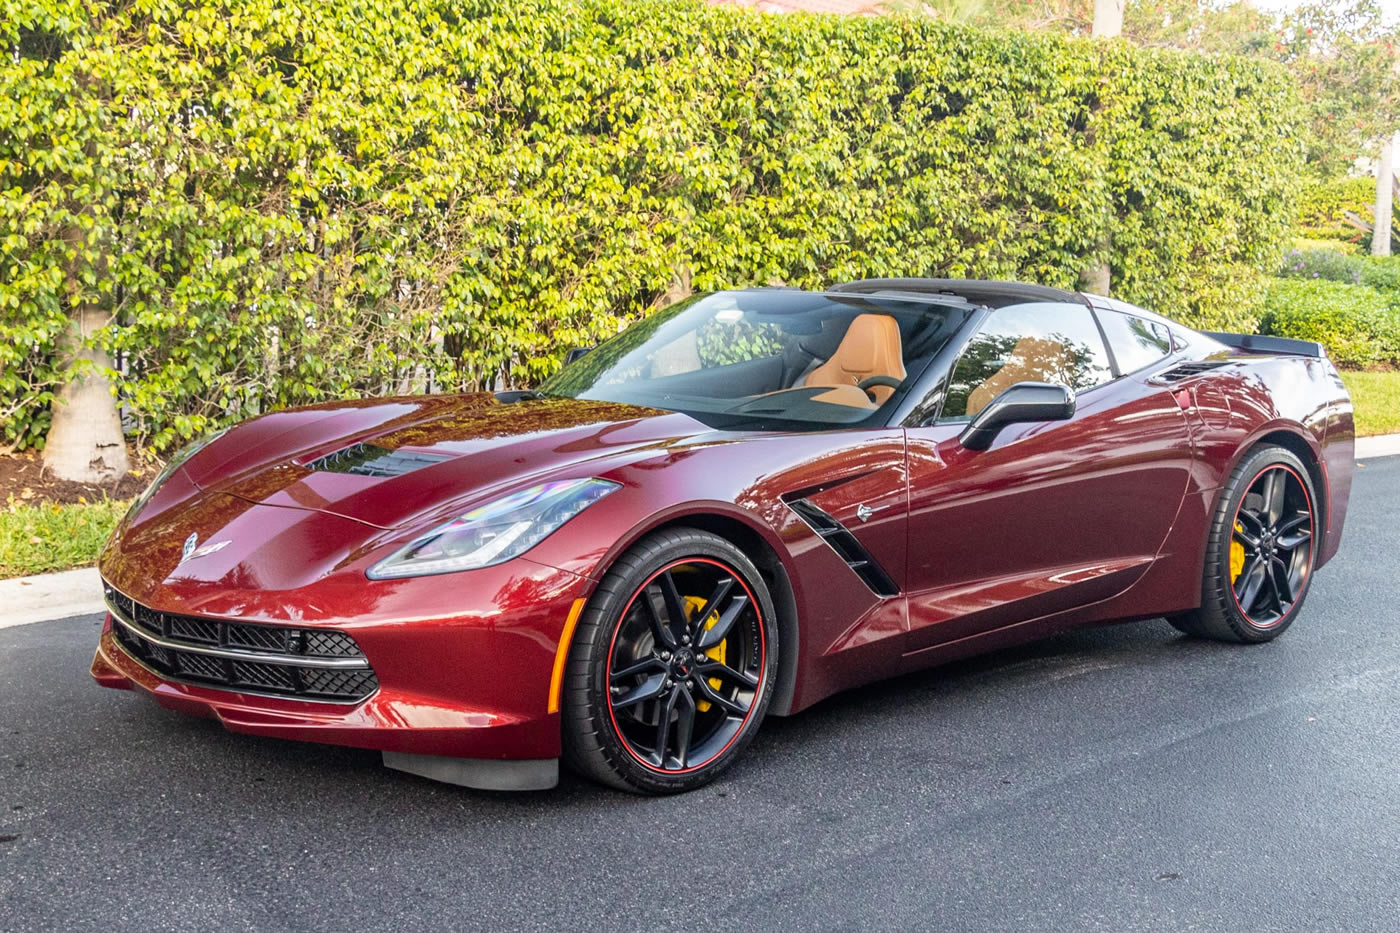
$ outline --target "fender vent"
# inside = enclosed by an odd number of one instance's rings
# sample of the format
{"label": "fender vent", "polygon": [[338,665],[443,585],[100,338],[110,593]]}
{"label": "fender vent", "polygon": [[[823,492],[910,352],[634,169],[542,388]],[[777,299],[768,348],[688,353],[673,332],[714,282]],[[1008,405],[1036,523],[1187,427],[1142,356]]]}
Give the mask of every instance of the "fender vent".
{"label": "fender vent", "polygon": [[1181,363],[1151,377],[1152,382],[1160,384],[1174,383],[1212,370],[1227,365],[1228,361],[1217,361],[1192,361]]}
{"label": "fender vent", "polygon": [[884,598],[898,595],[898,587],[875,559],[849,530],[832,516],[818,507],[809,500],[800,498],[788,502],[789,507],[831,547],[863,581],[872,592]]}

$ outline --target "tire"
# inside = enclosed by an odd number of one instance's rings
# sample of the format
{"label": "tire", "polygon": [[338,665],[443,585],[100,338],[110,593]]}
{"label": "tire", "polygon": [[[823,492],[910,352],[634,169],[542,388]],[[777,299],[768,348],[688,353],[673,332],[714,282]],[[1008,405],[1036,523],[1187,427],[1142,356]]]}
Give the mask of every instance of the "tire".
{"label": "tire", "polygon": [[[672,528],[649,535],[624,554],[607,572],[580,619],[566,663],[562,732],[565,763],[578,773],[610,787],[642,794],[669,794],[693,790],[712,781],[738,758],[755,734],[772,698],[779,649],[775,610],[766,585],[751,560],[731,542],[696,528]],[[684,618],[674,622],[675,606]],[[666,732],[660,731],[664,711]]]}
{"label": "tire", "polygon": [[[1168,619],[1178,630],[1194,636],[1244,644],[1265,643],[1277,637],[1292,624],[1305,602],[1317,554],[1317,500],[1308,469],[1296,455],[1281,446],[1262,445],[1251,450],[1233,470],[1217,506],[1206,547],[1200,608]],[[1235,560],[1232,566],[1232,545],[1235,549]]]}

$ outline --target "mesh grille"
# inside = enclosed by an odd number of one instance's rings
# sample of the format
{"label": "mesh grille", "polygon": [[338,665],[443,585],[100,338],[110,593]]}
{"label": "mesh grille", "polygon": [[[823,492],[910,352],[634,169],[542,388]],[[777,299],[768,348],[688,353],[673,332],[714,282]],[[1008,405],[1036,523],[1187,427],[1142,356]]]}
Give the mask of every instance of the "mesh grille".
{"label": "mesh grille", "polygon": [[231,647],[269,651],[279,653],[290,653],[287,638],[288,634],[296,634],[296,629],[284,629],[267,626],[256,626],[226,623],[227,639],[226,644]]}
{"label": "mesh grille", "polygon": [[254,687],[278,690],[294,690],[295,684],[292,668],[275,665],[234,661],[232,665],[235,680],[239,683],[250,685]]}
{"label": "mesh grille", "polygon": [[370,692],[377,683],[373,671],[345,671],[310,669],[303,669],[301,673],[304,690],[309,693],[330,696],[357,695]]}
{"label": "mesh grille", "polygon": [[341,632],[308,631],[303,632],[305,654],[326,657],[358,657],[361,653],[351,637]]}
{"label": "mesh grille", "polygon": [[219,641],[219,627],[217,623],[203,620],[185,617],[172,617],[170,621],[169,632],[171,638],[210,645],[217,645]]}
{"label": "mesh grille", "polygon": [[240,623],[160,613],[141,605],[107,586],[107,602],[141,631],[176,645],[170,647],[156,644],[118,623],[112,627],[119,644],[132,656],[165,677],[234,690],[249,690],[301,698],[340,701],[358,701],[372,694],[379,686],[375,673],[370,668],[343,670],[302,667],[292,663],[260,663],[255,660],[229,659],[179,649],[179,644],[281,655],[303,655],[309,658],[364,658],[353,637],[343,632]]}
{"label": "mesh grille", "polygon": [[224,680],[226,675],[223,662],[218,659],[202,655],[181,652],[178,656],[178,672],[187,676],[202,679]]}

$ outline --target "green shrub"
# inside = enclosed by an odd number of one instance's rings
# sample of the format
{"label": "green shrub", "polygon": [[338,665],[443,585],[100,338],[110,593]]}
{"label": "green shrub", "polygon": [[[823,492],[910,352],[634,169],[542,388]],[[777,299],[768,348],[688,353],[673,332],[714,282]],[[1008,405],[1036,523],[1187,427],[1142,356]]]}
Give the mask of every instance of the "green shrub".
{"label": "green shrub", "polygon": [[1334,252],[1349,256],[1361,255],[1361,250],[1357,243],[1332,239],[1312,239],[1304,237],[1293,237],[1290,243],[1290,248],[1305,252],[1317,250],[1322,250]]}
{"label": "green shrub", "polygon": [[1366,256],[1361,258],[1360,271],[1360,283],[1387,293],[1392,304],[1400,305],[1400,256],[1388,257],[1376,257]]}
{"label": "green shrub", "polygon": [[1283,277],[1303,279],[1319,279],[1356,285],[1361,283],[1363,262],[1362,257],[1329,250],[1302,250],[1294,248],[1285,254],[1277,274]]}
{"label": "green shrub", "polygon": [[864,275],[1005,276],[1069,287],[1092,257],[1109,261],[1116,294],[1200,325],[1248,329],[1287,230],[1300,151],[1294,130],[1295,94],[1282,69],[1254,60],[1199,56],[1040,34],[983,31],[900,17],[774,16],[674,0],[0,0],[0,286],[0,407],[7,437],[25,446],[42,436],[53,387],[56,340],[74,307],[110,311],[115,323],[95,335],[122,363],[116,389],[142,440],[159,449],[212,425],[281,406],[341,396],[531,384],[555,370],[564,347],[593,343],[651,309],[676,280],[704,289],[778,281],[806,287]]}
{"label": "green shrub", "polygon": [[1344,221],[1344,212],[1350,211],[1368,223],[1372,222],[1376,191],[1374,178],[1365,177],[1344,177],[1322,181],[1315,181],[1304,186],[1300,194],[1298,210],[1298,231],[1305,237],[1327,240],[1340,240],[1358,243],[1365,237],[1361,231]]}
{"label": "green shrub", "polygon": [[1268,292],[1260,333],[1315,341],[1324,345],[1334,361],[1343,366],[1362,367],[1379,363],[1400,361],[1400,314],[1383,293],[1371,287],[1317,279],[1275,279]]}

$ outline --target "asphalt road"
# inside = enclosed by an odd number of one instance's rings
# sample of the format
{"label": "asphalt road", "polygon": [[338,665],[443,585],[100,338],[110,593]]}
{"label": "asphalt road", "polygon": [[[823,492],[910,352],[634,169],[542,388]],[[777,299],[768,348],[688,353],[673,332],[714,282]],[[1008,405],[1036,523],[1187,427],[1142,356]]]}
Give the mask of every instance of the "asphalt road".
{"label": "asphalt road", "polygon": [[88,617],[0,630],[0,930],[419,930],[1035,929],[1400,930],[1400,457],[1359,468],[1342,555],[1318,575],[1301,620],[1275,644],[1244,648],[1187,640],[1160,621],[1082,633],[845,694],[793,719],[768,722],[744,760],[718,783],[691,796],[639,799],[569,779],[553,793],[505,796],[447,787],[381,768],[376,754],[242,737],[161,709],[137,695],[96,688],[86,671],[100,620]]}

